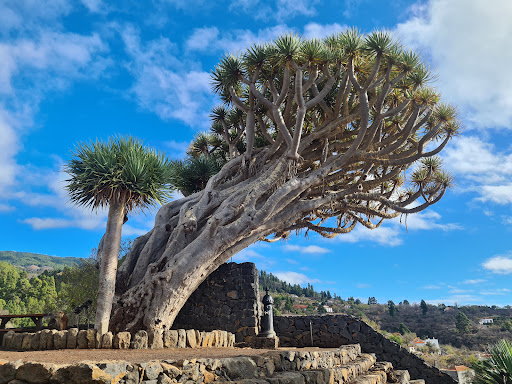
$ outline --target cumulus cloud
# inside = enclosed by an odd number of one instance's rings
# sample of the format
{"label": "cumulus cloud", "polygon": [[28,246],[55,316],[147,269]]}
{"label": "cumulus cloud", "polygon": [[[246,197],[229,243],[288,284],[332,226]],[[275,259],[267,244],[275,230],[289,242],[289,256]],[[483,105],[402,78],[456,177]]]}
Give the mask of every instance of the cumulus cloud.
{"label": "cumulus cloud", "polygon": [[315,245],[304,246],[294,245],[290,245],[288,244],[284,246],[285,251],[289,251],[298,252],[304,254],[308,254],[312,255],[323,254],[331,252],[329,249],[325,248]]}
{"label": "cumulus cloud", "polygon": [[306,25],[305,24],[303,36],[306,38],[317,38],[321,39],[347,29],[347,25],[341,25],[337,23],[329,24],[321,24],[312,22]]}
{"label": "cumulus cloud", "polygon": [[499,255],[490,258],[482,264],[483,268],[493,273],[500,274],[512,274],[512,257],[509,255]]}
{"label": "cumulus cloud", "polygon": [[239,29],[227,31],[221,33],[217,27],[208,27],[196,29],[188,39],[186,43],[186,48],[191,51],[204,51],[212,53],[222,52],[235,54],[242,51],[255,44],[268,42],[273,40],[284,33],[290,30],[285,24],[280,24],[272,27],[261,29],[256,32],[246,29]]}
{"label": "cumulus cloud", "polygon": [[317,283],[321,281],[319,280],[310,278],[304,274],[291,271],[279,271],[274,273],[273,273],[276,277],[291,284],[296,284],[303,285],[309,283]]}
{"label": "cumulus cloud", "polygon": [[399,228],[383,226],[373,230],[358,225],[352,232],[336,237],[337,241],[351,243],[370,242],[392,247],[401,245],[403,241],[400,237],[400,233]]}
{"label": "cumulus cloud", "polygon": [[475,127],[482,128],[497,127],[512,128],[512,98],[510,91],[512,84],[512,73],[506,69],[512,59],[512,50],[504,48],[510,45],[510,37],[512,33],[512,3],[508,0],[497,0],[490,2],[475,0],[431,0],[412,7],[412,17],[404,23],[398,25],[397,30],[403,41],[410,47],[421,50],[431,57],[435,69],[439,76],[439,87],[447,99],[457,104]]}
{"label": "cumulus cloud", "polygon": [[[130,70],[135,80],[132,91],[141,107],[155,113],[162,119],[168,119],[172,118],[180,120],[189,125],[205,127],[209,124],[208,111],[213,104],[213,96],[211,95],[210,74],[201,70],[197,63],[183,63],[171,54],[175,49],[174,45],[168,38],[161,38],[145,43],[140,41],[139,32],[132,27],[127,27],[121,32],[126,51],[131,59]],[[198,67],[192,70],[188,64]]]}

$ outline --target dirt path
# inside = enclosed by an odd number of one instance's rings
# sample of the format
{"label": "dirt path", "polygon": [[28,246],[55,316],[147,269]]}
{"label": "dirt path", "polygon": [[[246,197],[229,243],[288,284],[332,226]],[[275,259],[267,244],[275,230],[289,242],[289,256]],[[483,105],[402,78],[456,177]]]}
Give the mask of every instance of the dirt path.
{"label": "dirt path", "polygon": [[140,363],[155,360],[180,360],[198,358],[215,358],[245,356],[252,356],[262,354],[269,351],[262,349],[238,348],[199,348],[195,349],[189,348],[180,349],[176,348],[169,348],[156,350],[148,349],[135,350],[131,349],[127,350],[111,349],[113,350],[98,349],[88,350],[74,349],[43,351],[26,351],[20,352],[4,351],[0,351],[0,362],[21,360],[25,362],[41,362],[61,364],[66,364],[84,361],[122,360],[134,363]]}

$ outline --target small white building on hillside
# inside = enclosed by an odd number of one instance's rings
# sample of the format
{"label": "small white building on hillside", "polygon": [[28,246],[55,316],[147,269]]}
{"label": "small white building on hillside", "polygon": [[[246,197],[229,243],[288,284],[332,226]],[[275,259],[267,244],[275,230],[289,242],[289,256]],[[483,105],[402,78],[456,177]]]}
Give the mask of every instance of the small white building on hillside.
{"label": "small white building on hillside", "polygon": [[479,324],[482,325],[494,324],[493,323],[493,319],[491,318],[483,318],[479,320]]}

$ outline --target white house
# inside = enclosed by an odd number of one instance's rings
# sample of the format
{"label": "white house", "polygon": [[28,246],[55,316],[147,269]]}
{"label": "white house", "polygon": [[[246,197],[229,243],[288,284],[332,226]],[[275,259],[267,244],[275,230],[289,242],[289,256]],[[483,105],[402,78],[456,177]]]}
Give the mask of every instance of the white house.
{"label": "white house", "polygon": [[483,318],[479,320],[479,324],[482,325],[493,324],[493,319],[491,318]]}
{"label": "white house", "polygon": [[323,306],[327,313],[333,313],[333,308],[329,306],[325,305]]}

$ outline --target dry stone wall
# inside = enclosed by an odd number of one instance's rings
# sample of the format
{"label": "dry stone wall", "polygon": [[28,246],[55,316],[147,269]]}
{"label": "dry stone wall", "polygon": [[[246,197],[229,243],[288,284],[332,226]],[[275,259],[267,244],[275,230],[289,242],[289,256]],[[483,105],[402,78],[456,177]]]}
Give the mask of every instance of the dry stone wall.
{"label": "dry stone wall", "polygon": [[233,347],[235,343],[235,335],[227,331],[215,330],[210,331],[186,330],[182,329],[176,330],[157,331],[149,334],[143,330],[139,331],[133,335],[128,332],[121,332],[114,335],[110,332],[100,335],[94,329],[80,330],[74,328],[64,331],[44,330],[33,333],[22,333],[8,332],[4,335],[1,346],[2,350],[22,351],[33,350],[78,349],[143,349],[180,348]]}
{"label": "dry stone wall", "polygon": [[222,329],[235,334],[236,342],[250,342],[258,334],[260,307],[258,296],[259,292],[259,284],[258,271],[253,263],[243,263],[239,264],[232,262],[222,265],[205,280],[191,296],[181,310],[174,322],[172,329],[200,329],[205,330]]}
{"label": "dry stone wall", "polygon": [[274,328],[280,343],[280,347],[307,347],[312,346],[325,348],[330,347],[339,347],[343,345],[359,343],[364,353],[374,353],[379,361],[386,361],[391,363],[395,369],[408,370],[412,379],[424,379],[427,384],[455,384],[455,380],[434,367],[427,365],[423,360],[386,338],[364,322],[352,316],[336,314],[332,315],[312,316],[274,316]]}

